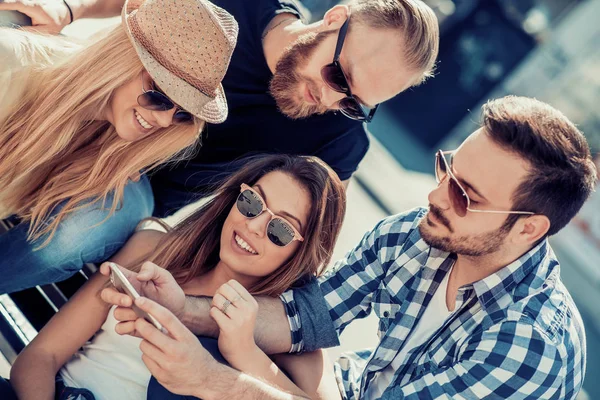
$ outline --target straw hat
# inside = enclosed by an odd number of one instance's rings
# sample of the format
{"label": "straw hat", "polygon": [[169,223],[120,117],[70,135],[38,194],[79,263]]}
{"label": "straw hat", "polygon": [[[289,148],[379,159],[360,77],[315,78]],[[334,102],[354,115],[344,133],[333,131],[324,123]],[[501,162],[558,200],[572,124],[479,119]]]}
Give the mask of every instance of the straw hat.
{"label": "straw hat", "polygon": [[225,74],[236,43],[238,28],[237,22],[229,13],[205,0],[126,0],[122,13],[123,25],[146,70],[167,96],[187,111],[209,123],[220,123],[226,119],[228,110],[225,96],[221,82]]}

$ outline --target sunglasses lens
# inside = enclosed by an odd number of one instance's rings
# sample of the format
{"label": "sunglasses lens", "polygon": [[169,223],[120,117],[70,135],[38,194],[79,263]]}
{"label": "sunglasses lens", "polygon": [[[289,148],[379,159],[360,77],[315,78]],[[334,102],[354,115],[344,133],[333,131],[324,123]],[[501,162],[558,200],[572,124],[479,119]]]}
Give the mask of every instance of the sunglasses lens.
{"label": "sunglasses lens", "polygon": [[292,227],[286,222],[281,219],[277,218],[273,218],[269,223],[267,229],[267,234],[269,238],[274,244],[282,247],[287,245],[293,241],[294,237],[294,231]]}
{"label": "sunglasses lens", "polygon": [[342,70],[337,64],[332,63],[327,65],[322,68],[321,73],[322,77],[327,84],[334,90],[341,93],[345,93],[349,91],[349,86]]}
{"label": "sunglasses lens", "polygon": [[262,211],[262,202],[251,190],[246,190],[239,194],[236,204],[238,209],[241,214],[248,218],[254,218],[258,216]]}
{"label": "sunglasses lens", "polygon": [[182,111],[180,110],[175,113],[173,117],[173,122],[177,124],[190,124],[192,123],[194,118],[192,114],[186,111]]}
{"label": "sunglasses lens", "polygon": [[166,96],[159,92],[154,90],[150,90],[138,96],[138,103],[146,109],[153,111],[164,111],[172,109],[174,106],[173,102]]}
{"label": "sunglasses lens", "polygon": [[363,121],[367,118],[366,117],[363,111],[361,106],[359,105],[357,101],[350,97],[347,97],[342,99],[338,102],[341,112],[348,117],[356,120]]}
{"label": "sunglasses lens", "polygon": [[467,202],[467,198],[465,194],[456,181],[452,177],[449,182],[449,186],[450,196],[451,201],[456,213],[461,217],[464,217],[466,214],[468,205]]}
{"label": "sunglasses lens", "polygon": [[437,152],[439,153],[436,153],[436,160],[435,171],[436,179],[438,184],[442,182],[446,177],[447,173],[447,170],[446,165],[441,152]]}
{"label": "sunglasses lens", "polygon": [[[468,204],[466,193],[462,190],[457,181],[451,176],[449,176],[448,188],[449,192],[449,197],[453,207],[458,216],[462,217],[466,216]],[[444,181],[448,176],[448,165],[441,151],[436,154],[436,169],[435,171],[438,184]]]}

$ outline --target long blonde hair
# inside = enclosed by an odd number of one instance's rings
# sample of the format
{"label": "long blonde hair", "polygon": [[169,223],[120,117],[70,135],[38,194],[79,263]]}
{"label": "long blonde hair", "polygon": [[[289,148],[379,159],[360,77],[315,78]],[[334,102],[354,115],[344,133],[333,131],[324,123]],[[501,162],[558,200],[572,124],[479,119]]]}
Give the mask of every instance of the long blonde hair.
{"label": "long blonde hair", "polygon": [[[119,26],[97,41],[54,63],[34,64],[17,72],[14,78],[23,80],[23,92],[0,121],[0,189],[3,206],[30,224],[28,239],[33,241],[45,236],[42,246],[48,243],[65,217],[92,201],[102,200],[102,205],[110,208],[110,216],[117,209],[129,177],[137,175],[142,169],[146,172],[169,160],[178,160],[192,155],[204,122],[196,118],[192,126],[172,126],[158,131],[135,142],[128,142],[120,138],[111,123],[101,120],[100,112],[107,107],[115,90],[138,76],[144,69],[123,27]],[[113,204],[105,205],[107,197],[113,191]],[[23,32],[19,35],[37,35]]]}

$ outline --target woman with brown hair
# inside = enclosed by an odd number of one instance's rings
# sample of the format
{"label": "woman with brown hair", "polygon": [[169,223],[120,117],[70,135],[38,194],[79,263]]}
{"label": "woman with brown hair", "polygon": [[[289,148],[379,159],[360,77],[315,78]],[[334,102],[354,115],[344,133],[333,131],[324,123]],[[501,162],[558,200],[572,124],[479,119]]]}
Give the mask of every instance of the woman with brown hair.
{"label": "woman with brown hair", "polygon": [[[92,44],[82,45],[60,37],[50,37],[14,29],[0,29],[0,218],[15,217],[22,223],[0,237],[0,271],[4,278],[0,284],[1,293],[65,279],[87,262],[102,262],[123,244],[141,218],[151,215],[153,207],[150,185],[144,174],[167,162],[185,158],[193,153],[205,123],[222,123],[227,115],[227,106],[221,82],[228,66],[237,39],[237,23],[228,13],[204,0],[130,0],[123,6],[123,22]],[[141,204],[130,205],[140,199]]]}
{"label": "woman with brown hair", "polygon": [[[319,274],[330,260],[345,212],[345,190],[337,175],[317,157],[273,155],[254,158],[241,170],[233,175],[216,191],[216,195],[202,207],[166,233],[150,230],[137,232],[111,260],[130,270],[138,271],[148,265],[148,261],[165,268],[174,276],[186,295],[214,296],[221,288],[234,280],[253,295],[277,296],[298,281]],[[141,339],[130,336],[119,336],[115,331],[114,309],[100,298],[99,293],[108,283],[108,277],[98,273],[58,312],[19,356],[11,371],[11,384],[20,399],[53,399],[57,376],[59,387],[86,389],[98,399],[145,399],[150,373],[142,362]],[[295,393],[302,393],[281,373],[273,373],[274,365],[267,360],[258,371],[255,364],[251,374]],[[224,356],[235,366],[235,358],[240,355],[228,353]]]}

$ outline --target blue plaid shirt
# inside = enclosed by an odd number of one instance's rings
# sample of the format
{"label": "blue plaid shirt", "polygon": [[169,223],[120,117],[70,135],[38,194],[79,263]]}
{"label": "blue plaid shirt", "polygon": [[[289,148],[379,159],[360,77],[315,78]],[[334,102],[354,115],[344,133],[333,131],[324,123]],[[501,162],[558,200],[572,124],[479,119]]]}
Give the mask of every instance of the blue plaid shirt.
{"label": "blue plaid shirt", "polygon": [[[585,370],[585,338],[582,320],[571,297],[561,281],[559,264],[546,240],[514,262],[482,280],[460,288],[457,296],[455,312],[434,335],[408,354],[383,395],[382,399],[573,399],[581,388]],[[376,349],[344,354],[335,364],[335,373],[346,399],[361,399],[376,379],[376,373],[386,368],[400,350],[421,317],[431,298],[455,260],[455,255],[428,246],[419,235],[418,224],[427,211],[422,208],[384,219],[351,251],[318,281],[319,289],[295,289],[282,294],[292,332],[294,352],[311,351],[318,347],[335,345],[338,336],[349,323],[374,311],[379,319],[379,343]],[[323,323],[323,316],[328,314],[332,322]]]}

